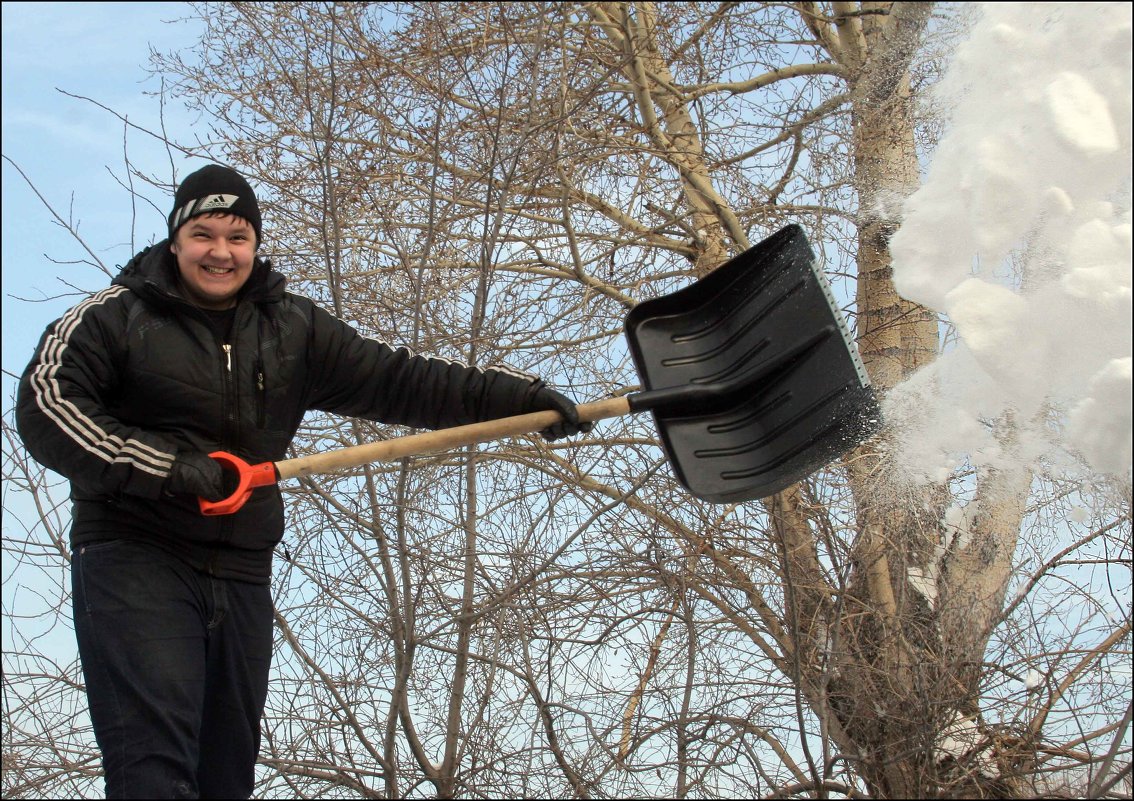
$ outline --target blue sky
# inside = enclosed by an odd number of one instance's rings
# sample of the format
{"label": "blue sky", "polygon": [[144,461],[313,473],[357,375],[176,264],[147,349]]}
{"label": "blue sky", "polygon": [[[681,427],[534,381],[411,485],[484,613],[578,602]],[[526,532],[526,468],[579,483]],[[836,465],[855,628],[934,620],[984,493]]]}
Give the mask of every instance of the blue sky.
{"label": "blue sky", "polygon": [[[130,196],[114,179],[125,180],[123,123],[109,112],[58,91],[85,96],[119,112],[143,127],[155,127],[160,119],[158,99],[145,95],[161,85],[146,72],[151,45],[163,52],[186,47],[194,43],[199,24],[182,21],[192,12],[184,3],[2,3],[2,147],[3,157],[2,237],[4,409],[10,408],[14,383],[9,374],[21,372],[43,328],[80,298],[66,283],[90,292],[106,285],[110,278],[87,264],[55,264],[88,257],[70,234],[57,224],[9,159],[20,167],[48,202],[64,215],[72,214],[86,243],[112,271],[132,255],[131,237],[138,247],[161,235],[164,219],[150,206],[131,207]],[[169,154],[152,138],[134,131],[125,134],[126,152],[142,169],[169,181],[171,169]],[[166,108],[166,125],[173,137],[184,140],[193,137],[193,118],[176,108]],[[179,156],[172,161],[180,176],[200,164]],[[15,298],[49,298],[67,292],[70,296],[42,303],[29,303]],[[146,193],[164,210],[169,200],[153,189]]]}

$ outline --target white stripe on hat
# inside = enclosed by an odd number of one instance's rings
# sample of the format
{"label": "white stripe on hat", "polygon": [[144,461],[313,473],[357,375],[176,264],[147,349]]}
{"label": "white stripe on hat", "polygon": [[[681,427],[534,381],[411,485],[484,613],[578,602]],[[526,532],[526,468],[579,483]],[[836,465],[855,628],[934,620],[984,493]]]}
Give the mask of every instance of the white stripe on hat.
{"label": "white stripe on hat", "polygon": [[184,205],[175,213],[172,227],[176,229],[193,216],[209,211],[230,209],[239,199],[239,195],[223,194],[212,194],[189,202]]}

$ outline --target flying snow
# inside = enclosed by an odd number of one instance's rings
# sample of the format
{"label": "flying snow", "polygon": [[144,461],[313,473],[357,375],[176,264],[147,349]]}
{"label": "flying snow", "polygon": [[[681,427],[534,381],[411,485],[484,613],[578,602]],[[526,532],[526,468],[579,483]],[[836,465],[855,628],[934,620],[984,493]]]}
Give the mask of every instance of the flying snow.
{"label": "flying snow", "polygon": [[[933,156],[924,185],[905,201],[901,226],[891,241],[895,283],[902,296],[944,313],[955,328],[957,340],[939,360],[892,391],[884,409],[898,434],[897,457],[908,473],[939,481],[967,459],[978,468],[1051,460],[1062,468],[1129,477],[1132,457],[1131,308],[1131,4],[1106,3],[1046,4],[986,3],[968,41],[959,48],[938,90],[952,121]],[[1010,442],[996,436],[991,423],[1010,414],[1018,435]]]}

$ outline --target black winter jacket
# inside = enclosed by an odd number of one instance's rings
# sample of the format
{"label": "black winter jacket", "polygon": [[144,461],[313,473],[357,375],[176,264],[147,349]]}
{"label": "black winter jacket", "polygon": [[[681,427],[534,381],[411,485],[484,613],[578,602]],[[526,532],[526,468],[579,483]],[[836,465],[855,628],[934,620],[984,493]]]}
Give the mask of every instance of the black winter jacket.
{"label": "black winter jacket", "polygon": [[154,542],[218,577],[265,583],[270,578],[272,550],[282,537],[284,521],[281,493],[275,486],[256,489],[244,507],[233,515],[206,517],[199,512],[196,498],[163,491],[178,452],[226,450],[253,464],[282,460],[306,410],[318,410],[423,428],[441,428],[526,412],[536,379],[501,368],[480,369],[437,358],[429,358],[364,337],[308,299],[285,291],[285,278],[260,258],[240,297],[228,343],[222,342],[203,312],[185,300],[177,287],[175,259],[164,241],[137,254],[107,288],[80,303],[48,327],[19,383],[17,427],[28,451],[38,462],[70,479],[73,508],[71,544],[126,537]]}

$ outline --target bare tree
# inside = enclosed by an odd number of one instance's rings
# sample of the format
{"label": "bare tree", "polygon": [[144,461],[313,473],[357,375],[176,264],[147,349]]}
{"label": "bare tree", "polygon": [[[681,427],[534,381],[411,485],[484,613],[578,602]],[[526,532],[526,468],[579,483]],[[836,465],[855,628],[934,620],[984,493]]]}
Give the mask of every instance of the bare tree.
{"label": "bare tree", "polygon": [[[648,421],[622,418],[564,445],[526,438],[320,478],[288,489],[290,527],[275,580],[279,645],[265,725],[260,792],[283,796],[765,796],[980,797],[1129,789],[1129,487],[1070,485],[1042,468],[958,474],[938,486],[915,486],[894,473],[884,436],[787,491],[758,503],[720,506],[692,500],[671,477]],[[883,393],[936,357],[940,319],[894,292],[888,247],[901,199],[914,188],[926,131],[915,101],[938,67],[931,46],[950,24],[926,3],[723,3],[229,4],[198,7],[207,25],[195,64],[164,57],[155,63],[179,97],[211,119],[216,142],[185,147],[243,168],[266,193],[267,247],[292,283],[371,335],[472,363],[509,362],[589,399],[631,390],[637,380],[619,333],[628,308],[706,273],[788,221],[804,223],[853,319],[868,372]],[[29,794],[93,766],[46,759],[27,723],[50,701],[6,687],[5,792]],[[395,435],[387,427],[310,415],[293,445],[297,455]],[[61,526],[45,524],[14,548],[26,561],[58,572],[67,555]],[[14,439],[4,478],[44,499]],[[74,679],[74,666],[50,674],[48,695]]]}

